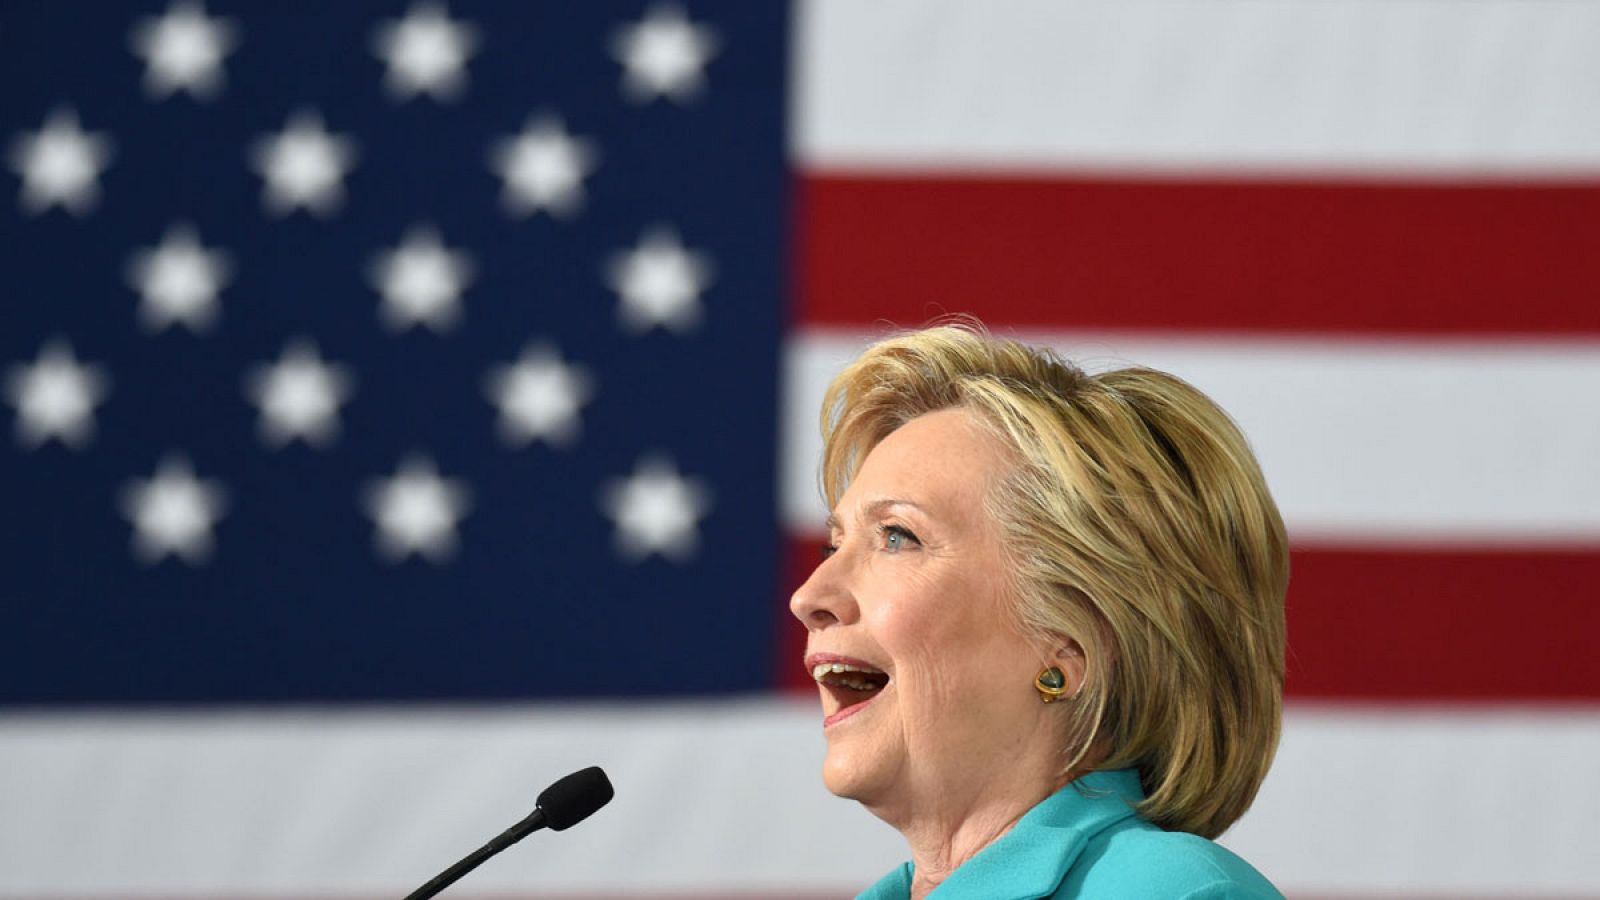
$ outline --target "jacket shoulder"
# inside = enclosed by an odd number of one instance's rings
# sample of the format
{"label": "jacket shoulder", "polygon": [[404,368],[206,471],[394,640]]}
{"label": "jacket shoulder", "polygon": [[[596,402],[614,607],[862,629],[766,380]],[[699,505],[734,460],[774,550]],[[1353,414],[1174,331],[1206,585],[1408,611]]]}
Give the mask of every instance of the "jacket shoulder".
{"label": "jacket shoulder", "polygon": [[1087,898],[1139,897],[1202,900],[1281,900],[1282,894],[1249,863],[1215,842],[1188,833],[1164,831],[1137,818],[1097,835],[1084,849],[1081,857],[1068,873],[1055,897]]}

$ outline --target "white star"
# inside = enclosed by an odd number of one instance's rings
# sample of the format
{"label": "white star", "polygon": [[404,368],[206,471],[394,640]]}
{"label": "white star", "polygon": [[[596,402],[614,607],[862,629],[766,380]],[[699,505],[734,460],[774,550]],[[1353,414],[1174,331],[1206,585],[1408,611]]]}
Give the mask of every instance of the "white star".
{"label": "white star", "polygon": [[159,100],[179,90],[184,90],[197,99],[212,99],[219,93],[223,82],[222,60],[237,43],[235,26],[225,19],[207,17],[202,4],[178,1],[171,4],[159,19],[141,19],[132,30],[131,42],[134,52],[146,61],[144,85],[147,94]]}
{"label": "white star", "polygon": [[583,178],[595,169],[597,154],[592,141],[571,136],[558,119],[543,117],[530,120],[518,136],[497,141],[490,153],[490,165],[503,180],[502,203],[509,214],[519,217],[528,216],[544,209],[557,216],[566,217],[577,213],[583,202]]}
{"label": "white star", "polygon": [[181,557],[192,565],[208,560],[213,547],[212,528],[225,509],[225,492],[217,481],[196,479],[189,462],[181,456],[167,456],[159,465],[154,477],[147,481],[131,481],[123,490],[121,503],[124,514],[134,524],[133,547],[135,555],[147,564],[153,564],[169,554]]}
{"label": "white star", "polygon": [[107,395],[109,379],[100,367],[78,363],[70,346],[60,340],[53,340],[43,346],[34,365],[13,365],[5,375],[5,392],[8,399],[17,409],[16,438],[26,448],[33,449],[52,437],[72,448],[84,447],[94,434],[93,408]]}
{"label": "white star", "polygon": [[698,548],[697,521],[708,512],[711,504],[710,492],[697,480],[681,477],[670,460],[655,458],[638,462],[632,477],[610,481],[602,497],[602,508],[616,523],[615,541],[617,552],[631,562],[639,562],[653,552],[677,562],[685,562],[693,557]]}
{"label": "white star", "polygon": [[470,504],[468,489],[458,480],[440,478],[431,460],[421,457],[413,457],[403,461],[394,478],[373,480],[366,493],[366,508],[377,524],[375,543],[380,553],[392,562],[397,562],[414,553],[434,562],[443,562],[453,555],[457,545],[455,529],[458,521],[465,515]]}
{"label": "white star", "polygon": [[580,430],[579,409],[592,395],[591,380],[581,367],[565,365],[554,348],[544,345],[530,345],[524,349],[516,364],[494,367],[485,379],[485,390],[491,400],[499,409],[498,429],[503,440],[513,446],[523,446],[537,439],[553,446],[570,446],[577,438]]}
{"label": "white star", "polygon": [[621,298],[618,314],[623,326],[632,333],[641,333],[658,325],[679,333],[691,331],[698,325],[702,312],[699,297],[712,281],[712,265],[706,255],[686,250],[673,230],[665,228],[656,228],[645,235],[635,249],[614,255],[607,267],[607,282]]}
{"label": "white star", "polygon": [[112,156],[112,142],[102,134],[85,132],[81,129],[75,112],[70,109],[59,109],[51,113],[39,131],[15,137],[9,149],[8,161],[13,170],[21,175],[22,185],[20,205],[27,214],[38,214],[55,205],[81,216],[92,210],[99,198],[98,178]]}
{"label": "white star", "polygon": [[618,28],[612,38],[612,54],[624,65],[623,92],[631,101],[643,103],[661,97],[668,97],[680,103],[692,102],[704,88],[704,66],[717,50],[718,42],[715,32],[707,26],[692,24],[677,4],[656,4],[641,21]]}
{"label": "white star", "polygon": [[353,141],[326,132],[319,115],[313,112],[301,112],[291,116],[282,133],[258,139],[253,152],[253,165],[265,180],[264,205],[274,215],[285,215],[300,207],[322,216],[330,215],[340,207],[344,198],[343,179],[353,166],[356,153]]}
{"label": "white star", "polygon": [[322,362],[314,342],[299,339],[286,346],[277,364],[257,366],[246,378],[246,392],[260,409],[259,429],[263,440],[271,446],[280,447],[297,437],[309,445],[321,447],[331,444],[339,433],[338,406],[350,397],[352,380],[345,367]]}
{"label": "white star", "polygon": [[474,265],[466,253],[445,249],[435,229],[427,226],[413,226],[404,236],[400,245],[391,251],[380,253],[374,258],[369,271],[371,282],[383,297],[380,314],[385,324],[393,330],[399,331],[420,324],[441,332],[453,327],[460,317],[460,296],[474,276]]}
{"label": "white star", "polygon": [[194,333],[208,331],[218,316],[217,294],[229,279],[232,266],[227,254],[219,250],[207,250],[201,245],[193,228],[180,223],[167,229],[158,247],[135,252],[129,262],[127,272],[130,283],[142,296],[138,315],[147,331],[158,332],[180,321]]}
{"label": "white star", "polygon": [[422,2],[413,4],[402,20],[384,22],[376,31],[373,43],[375,52],[387,63],[385,86],[395,99],[405,101],[420,93],[427,93],[436,100],[450,100],[460,96],[466,81],[464,65],[478,45],[476,29],[464,22],[451,20],[443,7],[435,3]]}

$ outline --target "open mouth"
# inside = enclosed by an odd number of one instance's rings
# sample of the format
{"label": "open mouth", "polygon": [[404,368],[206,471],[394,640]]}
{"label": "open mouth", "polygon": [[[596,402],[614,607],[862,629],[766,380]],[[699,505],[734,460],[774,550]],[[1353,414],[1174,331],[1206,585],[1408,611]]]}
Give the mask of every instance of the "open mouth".
{"label": "open mouth", "polygon": [[828,717],[829,722],[835,721],[874,698],[886,687],[890,680],[887,674],[875,668],[861,664],[833,662],[819,662],[812,667],[813,678],[833,699],[837,705],[837,711]]}

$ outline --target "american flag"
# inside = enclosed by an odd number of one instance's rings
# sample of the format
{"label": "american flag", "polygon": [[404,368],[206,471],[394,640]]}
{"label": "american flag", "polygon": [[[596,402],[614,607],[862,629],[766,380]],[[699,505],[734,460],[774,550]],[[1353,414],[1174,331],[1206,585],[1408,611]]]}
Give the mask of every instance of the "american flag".
{"label": "american flag", "polygon": [[619,798],[590,824],[499,857],[455,890],[549,896],[848,896],[906,856],[898,837],[819,785],[821,741],[784,598],[817,558],[817,407],[827,378],[884,329],[959,311],[1098,368],[1141,362],[1187,377],[1233,412],[1255,444],[1295,542],[1286,738],[1256,808],[1224,839],[1294,896],[1600,894],[1600,490],[1600,3],[1083,3],[812,0],[800,3],[155,2],[84,6],[40,1],[0,3],[0,324],[0,869],[0,896],[388,896],[403,892],[523,814],[545,781],[594,762],[611,772]]}
{"label": "american flag", "polygon": [[[4,18],[8,151],[16,195],[5,211],[7,392],[16,416],[6,455],[7,553],[14,553],[5,701],[96,704],[606,696],[756,690],[770,681],[770,641],[731,641],[716,657],[685,664],[683,647],[711,636],[771,633],[774,542],[773,478],[784,192],[781,10],[747,9],[701,27],[676,9],[339,4],[273,11],[187,4],[112,12],[45,3],[12,6]],[[665,53],[726,46],[695,69],[662,68]]]}

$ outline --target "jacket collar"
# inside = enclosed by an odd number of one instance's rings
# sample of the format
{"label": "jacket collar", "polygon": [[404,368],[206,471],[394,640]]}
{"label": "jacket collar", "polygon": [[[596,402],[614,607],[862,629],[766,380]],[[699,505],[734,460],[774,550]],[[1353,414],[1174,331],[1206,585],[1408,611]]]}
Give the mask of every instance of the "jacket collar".
{"label": "jacket collar", "polygon": [[[931,895],[941,900],[1023,898],[1047,897],[1052,894],[1093,837],[1111,825],[1136,815],[1134,807],[1144,796],[1137,773],[1133,768],[1087,773],[1051,795],[1027,812],[1012,829],[957,868]],[[913,867],[908,861],[861,895],[857,900],[902,900],[909,896]]]}

